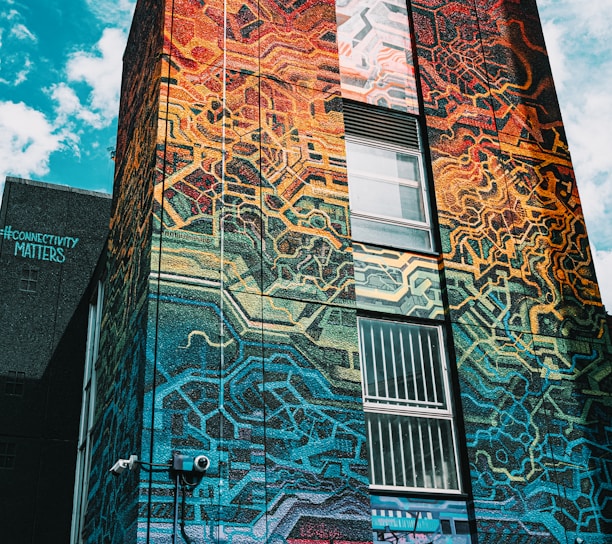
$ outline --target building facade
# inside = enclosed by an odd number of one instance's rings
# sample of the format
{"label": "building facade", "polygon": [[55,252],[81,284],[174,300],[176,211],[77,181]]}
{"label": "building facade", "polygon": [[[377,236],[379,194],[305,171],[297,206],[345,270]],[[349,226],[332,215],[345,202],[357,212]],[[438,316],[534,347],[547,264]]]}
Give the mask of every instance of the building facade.
{"label": "building facade", "polygon": [[3,542],[69,542],[81,397],[88,300],[81,302],[107,237],[111,203],[110,195],[10,177],[6,180],[0,213],[0,358],[0,514]]}
{"label": "building facade", "polygon": [[[534,0],[339,0],[263,1],[139,0],[125,56],[108,265],[94,321],[95,356],[89,362],[97,400],[86,408],[87,473],[77,502],[85,506],[74,519],[73,542],[204,542],[301,544],[386,542],[525,543],[610,542],[610,364],[612,347],[594,273],[586,231]],[[209,457],[211,465],[198,482],[173,480],[166,467],[175,454]],[[114,478],[108,470],[116,461],[134,454],[142,463]]]}

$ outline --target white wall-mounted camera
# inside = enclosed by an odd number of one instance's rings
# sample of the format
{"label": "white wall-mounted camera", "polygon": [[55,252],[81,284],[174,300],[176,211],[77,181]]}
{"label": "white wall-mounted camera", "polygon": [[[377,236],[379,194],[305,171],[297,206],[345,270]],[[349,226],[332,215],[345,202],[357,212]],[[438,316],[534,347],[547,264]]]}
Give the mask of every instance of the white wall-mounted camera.
{"label": "white wall-mounted camera", "polygon": [[132,455],[127,459],[118,459],[110,469],[111,473],[116,476],[123,472],[127,469],[132,471],[133,466],[138,462],[138,458],[136,455]]}

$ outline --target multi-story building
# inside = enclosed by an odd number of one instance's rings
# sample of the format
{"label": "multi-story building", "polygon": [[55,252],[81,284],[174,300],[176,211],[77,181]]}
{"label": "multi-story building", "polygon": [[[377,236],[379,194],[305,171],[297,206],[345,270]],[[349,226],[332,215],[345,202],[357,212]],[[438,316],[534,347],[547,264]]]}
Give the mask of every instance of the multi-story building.
{"label": "multi-story building", "polygon": [[87,325],[87,300],[80,304],[107,238],[111,203],[110,195],[10,177],[6,179],[0,215],[0,540],[10,544],[38,542],[69,542],[81,398],[81,389]]}
{"label": "multi-story building", "polygon": [[[554,543],[611,542],[610,365],[612,348],[599,295],[577,191],[534,0],[340,0],[264,1],[139,0],[125,57],[108,264],[93,311],[85,391],[95,391],[95,402],[84,402],[73,529],[73,542],[360,543],[371,542]],[[167,466],[179,453],[188,460],[204,454],[211,462],[201,479]],[[133,454],[140,460],[115,478],[107,469]]]}

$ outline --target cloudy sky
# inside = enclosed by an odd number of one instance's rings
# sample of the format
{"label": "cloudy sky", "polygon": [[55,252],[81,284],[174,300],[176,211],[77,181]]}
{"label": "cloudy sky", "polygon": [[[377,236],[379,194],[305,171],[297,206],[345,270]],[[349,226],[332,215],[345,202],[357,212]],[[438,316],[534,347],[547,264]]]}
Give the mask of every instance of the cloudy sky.
{"label": "cloudy sky", "polygon": [[[110,153],[114,149],[119,95],[121,60],[135,0],[0,0],[0,190],[7,175],[67,184],[86,189],[111,191],[114,164]],[[612,124],[610,90],[612,86],[612,0],[537,0],[540,12],[585,214],[603,300],[608,310],[612,312],[612,140],[608,132]]]}
{"label": "cloudy sky", "polygon": [[116,117],[118,108],[121,62],[135,0],[0,0],[0,184],[7,175],[72,185],[93,190],[111,190],[114,165],[109,148],[114,149],[116,137]]}

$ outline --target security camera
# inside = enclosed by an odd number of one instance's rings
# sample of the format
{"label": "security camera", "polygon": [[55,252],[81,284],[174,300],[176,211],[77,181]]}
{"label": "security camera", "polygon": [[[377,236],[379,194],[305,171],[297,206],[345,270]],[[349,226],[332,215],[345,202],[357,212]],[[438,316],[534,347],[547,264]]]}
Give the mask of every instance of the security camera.
{"label": "security camera", "polygon": [[182,454],[178,452],[174,452],[173,455],[171,468],[175,471],[186,473],[190,472],[203,473],[210,467],[210,459],[204,455],[193,456]]}
{"label": "security camera", "polygon": [[199,455],[194,458],[193,467],[194,472],[204,472],[210,467],[210,462],[209,458],[204,455]]}
{"label": "security camera", "polygon": [[138,462],[138,458],[136,455],[132,455],[127,459],[118,459],[110,469],[111,473],[116,476],[120,474],[127,469],[132,471],[133,466]]}
{"label": "security camera", "polygon": [[110,468],[110,472],[114,475],[118,475],[122,473],[127,467],[128,461],[127,459],[119,459],[119,460],[115,462],[113,466]]}

